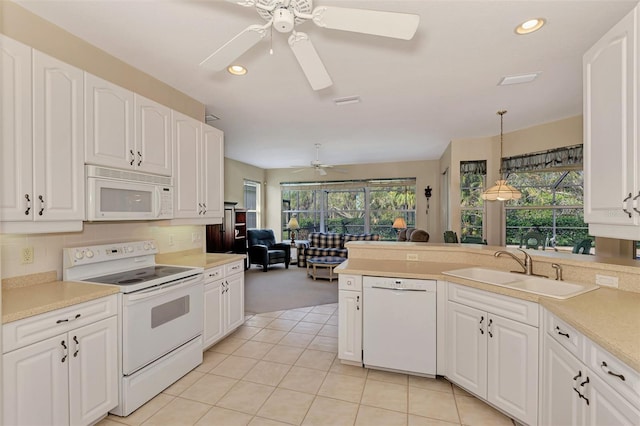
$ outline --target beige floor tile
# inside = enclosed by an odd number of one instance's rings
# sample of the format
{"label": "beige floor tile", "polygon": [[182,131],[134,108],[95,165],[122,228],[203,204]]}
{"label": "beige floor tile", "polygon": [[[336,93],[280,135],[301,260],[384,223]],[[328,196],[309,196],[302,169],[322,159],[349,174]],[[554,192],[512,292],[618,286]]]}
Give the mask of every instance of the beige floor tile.
{"label": "beige floor tile", "polygon": [[247,341],[246,339],[241,339],[234,337],[228,337],[223,340],[215,345],[211,348],[209,350],[226,354],[230,354]]}
{"label": "beige floor tile", "polygon": [[430,418],[409,414],[408,417],[408,425],[411,426],[459,426],[459,423],[452,423]]}
{"label": "beige floor tile", "polygon": [[203,352],[203,363],[196,367],[196,371],[207,373],[209,372],[223,361],[228,355],[219,352],[209,351],[210,350]]}
{"label": "beige floor tile", "polygon": [[244,376],[243,380],[273,386],[277,386],[287,373],[291,367],[290,365],[283,364],[266,361],[260,361]]}
{"label": "beige floor tile", "polygon": [[453,394],[414,387],[409,387],[409,413],[417,415],[456,423],[460,421]]}
{"label": "beige floor tile", "polygon": [[269,317],[259,317],[253,316],[252,318],[246,321],[245,321],[244,325],[246,326],[262,328],[269,324],[275,318]]}
{"label": "beige floor tile", "polygon": [[308,411],[315,397],[312,395],[285,389],[276,389],[271,395],[260,409],[256,415],[278,421],[296,424],[300,424]]}
{"label": "beige floor tile", "polygon": [[359,408],[355,424],[357,426],[407,426],[407,415],[403,413],[362,405]]}
{"label": "beige floor tile", "polygon": [[218,407],[213,407],[194,425],[199,426],[247,426],[252,419],[252,415],[239,412]]}
{"label": "beige floor tile", "polygon": [[454,384],[452,384],[453,390],[455,395],[467,396],[471,397],[475,397],[474,395],[470,393],[465,390]]}
{"label": "beige floor tile", "polygon": [[498,426],[502,425],[507,426],[512,426],[513,424],[510,418],[501,413],[478,399],[474,397],[462,396],[456,396],[455,398],[460,415],[462,424],[470,426],[478,426],[485,425]]}
{"label": "beige floor tile", "polygon": [[301,348],[279,344],[273,347],[262,359],[266,361],[278,362],[284,364],[293,365],[305,349]]}
{"label": "beige floor tile", "polygon": [[318,392],[318,395],[356,403],[360,402],[365,384],[366,379],[350,376],[332,373],[329,373],[326,377]]}
{"label": "beige floor tile", "polygon": [[303,321],[308,322],[318,323],[322,324],[326,323],[330,316],[331,315],[315,313],[311,312],[306,315],[303,319]]}
{"label": "beige floor tile", "polygon": [[136,426],[140,425],[156,413],[163,407],[170,403],[174,398],[176,397],[162,393],[153,398],[126,417],[120,417],[109,414],[108,418],[115,421],[132,426]]}
{"label": "beige floor tile", "polygon": [[291,331],[298,333],[309,334],[315,335],[320,331],[323,326],[323,324],[300,321]]}
{"label": "beige floor tile", "polygon": [[367,379],[380,381],[397,384],[406,385],[408,384],[408,374],[397,373],[380,370],[370,369]]}
{"label": "beige floor tile", "polygon": [[409,386],[438,391],[449,393],[453,393],[453,391],[451,383],[445,379],[441,378],[429,378],[409,375]]}
{"label": "beige floor tile", "polygon": [[331,315],[335,313],[337,309],[335,306],[329,305],[318,305],[320,306],[315,306],[311,311],[311,313],[326,314]]}
{"label": "beige floor tile", "polygon": [[314,394],[315,395],[325,379],[326,372],[322,371],[303,367],[293,366],[278,386],[281,388]]}
{"label": "beige floor tile", "polygon": [[257,360],[249,358],[241,357],[230,355],[209,373],[236,379],[242,378],[257,362]]}
{"label": "beige floor tile", "polygon": [[217,406],[234,410],[254,415],[271,394],[275,388],[270,386],[250,382],[240,381],[216,404]]}
{"label": "beige floor tile", "polygon": [[309,306],[307,307],[303,307],[292,309],[293,311],[300,312],[309,313],[315,307],[313,306]]}
{"label": "beige floor tile", "polygon": [[124,424],[115,421],[107,417],[104,418],[95,425],[97,426],[121,426]]}
{"label": "beige floor tile", "polygon": [[187,399],[213,405],[232,388],[232,386],[236,384],[238,380],[211,374],[207,374],[200,379],[180,394],[181,397]]}
{"label": "beige floor tile", "polygon": [[298,347],[305,348],[309,345],[314,338],[314,335],[298,333],[293,332],[289,332],[286,336],[282,338],[279,343],[285,345]]}
{"label": "beige floor tile", "polygon": [[361,401],[361,404],[407,413],[407,398],[408,386],[367,379]]}
{"label": "beige floor tile", "polygon": [[170,425],[174,426],[187,425],[191,426],[197,422],[212,406],[205,404],[180,398],[176,398],[160,410],[145,422],[145,426],[165,426]]}
{"label": "beige floor tile", "polygon": [[248,426],[290,426],[290,424],[288,423],[281,422],[256,416],[253,419],[249,424]]}
{"label": "beige floor tile", "polygon": [[316,369],[324,371],[328,371],[332,364],[335,357],[333,353],[309,349],[306,349],[301,355],[298,359],[295,364],[296,366],[305,367]]}
{"label": "beige floor tile", "polygon": [[295,320],[276,318],[264,328],[268,329],[279,330],[289,332],[299,321]]}
{"label": "beige floor tile", "polygon": [[325,324],[322,328],[318,333],[319,336],[332,337],[338,337],[338,327],[334,325],[331,325]]}
{"label": "beige floor tile", "polygon": [[358,404],[317,396],[309,410],[302,424],[306,426],[324,425],[328,426],[353,425],[357,416]]}
{"label": "beige floor tile", "polygon": [[256,341],[247,341],[247,342],[234,351],[233,354],[235,356],[239,356],[256,359],[262,359],[275,345],[271,343],[268,343]]}
{"label": "beige floor tile", "polygon": [[258,333],[262,328],[262,326],[257,326],[241,325],[230,337],[245,339],[250,339]]}
{"label": "beige floor tile", "polygon": [[357,366],[345,364],[342,363],[339,358],[336,357],[330,369],[330,372],[338,374],[342,374],[357,377],[366,378],[369,371],[369,369]]}
{"label": "beige floor tile", "polygon": [[177,396],[179,395],[206,374],[204,373],[193,370],[174,383],[162,392],[169,395]]}
{"label": "beige floor tile", "polygon": [[276,344],[284,337],[287,335],[287,332],[279,330],[263,329],[252,338],[253,341],[257,341]]}
{"label": "beige floor tile", "polygon": [[326,324],[331,325],[338,325],[339,321],[339,319],[338,315],[334,314],[327,320]]}
{"label": "beige floor tile", "polygon": [[280,319],[296,320],[297,321],[301,320],[306,314],[306,312],[303,312],[295,310],[288,310],[279,316]]}
{"label": "beige floor tile", "polygon": [[322,350],[320,351],[332,352],[337,354],[338,346],[338,340],[336,337],[316,336],[311,342],[308,346],[309,349]]}
{"label": "beige floor tile", "polygon": [[257,314],[256,313],[255,317],[265,317],[276,318],[280,316],[280,315],[286,311],[282,310],[280,311],[276,311],[263,313]]}

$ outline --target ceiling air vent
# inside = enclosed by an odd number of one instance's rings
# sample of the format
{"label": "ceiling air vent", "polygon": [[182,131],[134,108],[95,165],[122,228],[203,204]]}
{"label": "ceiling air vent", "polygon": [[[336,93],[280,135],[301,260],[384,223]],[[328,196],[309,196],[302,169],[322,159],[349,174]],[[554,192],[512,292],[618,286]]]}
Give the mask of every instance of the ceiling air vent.
{"label": "ceiling air vent", "polygon": [[534,73],[522,74],[518,75],[506,76],[501,79],[498,84],[500,86],[512,85],[516,84],[527,83],[534,81],[542,72],[536,72]]}
{"label": "ceiling air vent", "polygon": [[361,101],[360,97],[358,96],[347,96],[349,97],[336,98],[333,100],[335,104],[335,105],[340,106],[351,104],[360,103]]}
{"label": "ceiling air vent", "polygon": [[206,114],[205,117],[205,122],[208,124],[215,121],[220,120],[220,118],[212,114]]}

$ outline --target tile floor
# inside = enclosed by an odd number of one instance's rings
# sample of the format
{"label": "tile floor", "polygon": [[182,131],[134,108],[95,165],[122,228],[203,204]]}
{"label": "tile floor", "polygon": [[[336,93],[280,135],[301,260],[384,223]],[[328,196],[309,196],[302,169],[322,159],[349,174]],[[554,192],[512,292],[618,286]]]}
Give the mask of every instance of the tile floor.
{"label": "tile floor", "polygon": [[471,425],[514,425],[510,419],[444,379],[431,379],[343,365],[337,360],[337,303],[247,316],[246,323],[231,335],[205,352],[203,363],[128,417],[109,416],[97,424],[101,426],[142,425],[208,425],[225,426],[248,425],[252,426],[299,425],[427,425],[432,426]]}

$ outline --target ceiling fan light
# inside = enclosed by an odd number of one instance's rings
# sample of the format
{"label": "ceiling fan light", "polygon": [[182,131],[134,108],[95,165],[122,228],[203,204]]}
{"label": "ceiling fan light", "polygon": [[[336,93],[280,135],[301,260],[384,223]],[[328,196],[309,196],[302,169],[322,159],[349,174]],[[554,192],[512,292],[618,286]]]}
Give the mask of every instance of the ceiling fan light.
{"label": "ceiling fan light", "polygon": [[240,76],[246,75],[248,71],[247,70],[246,68],[240,65],[230,65],[227,69],[229,73],[233,75]]}

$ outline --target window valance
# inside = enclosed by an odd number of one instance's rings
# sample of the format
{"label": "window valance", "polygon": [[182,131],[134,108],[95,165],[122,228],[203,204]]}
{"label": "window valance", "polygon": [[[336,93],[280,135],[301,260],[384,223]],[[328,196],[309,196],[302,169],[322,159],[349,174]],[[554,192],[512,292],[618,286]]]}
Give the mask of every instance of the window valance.
{"label": "window valance", "polygon": [[460,161],[460,174],[463,175],[469,174],[478,175],[486,175],[487,168],[486,164],[486,160],[479,160],[475,161]]}
{"label": "window valance", "polygon": [[582,169],[583,159],[583,144],[559,148],[546,151],[533,153],[505,158],[501,160],[501,170],[503,174],[508,175],[509,173],[546,170],[573,170]]}

